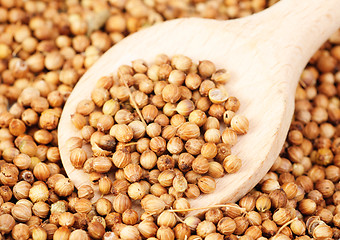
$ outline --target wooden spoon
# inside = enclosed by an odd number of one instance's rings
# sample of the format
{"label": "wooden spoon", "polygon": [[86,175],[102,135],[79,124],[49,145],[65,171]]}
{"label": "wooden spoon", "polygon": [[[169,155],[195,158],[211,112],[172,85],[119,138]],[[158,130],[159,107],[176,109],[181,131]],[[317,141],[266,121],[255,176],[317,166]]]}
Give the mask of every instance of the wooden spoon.
{"label": "wooden spoon", "polygon": [[[215,63],[218,68],[227,68],[231,74],[231,80],[227,84],[228,94],[238,97],[241,103],[240,114],[244,115],[249,119],[250,127],[248,134],[240,137],[238,143],[232,148],[232,152],[236,154],[242,159],[243,165],[239,172],[232,174],[228,174],[217,180],[217,186],[214,193],[202,195],[196,199],[190,201],[191,207],[195,208],[217,204],[236,201],[254,187],[268,171],[278,156],[286,137],[291,121],[294,109],[294,99],[296,87],[301,73],[309,59],[326,40],[334,32],[340,27],[340,0],[283,0],[270,8],[259,13],[242,19],[223,21],[196,18],[180,19],[173,20],[158,24],[133,34],[124,39],[109,50],[86,72],[72,92],[63,110],[58,131],[59,146],[63,164],[67,174],[77,187],[87,184],[91,184],[87,175],[81,170],[74,169],[69,160],[70,155],[66,142],[71,137],[80,135],[71,123],[70,115],[74,113],[78,102],[84,99],[90,99],[91,92],[99,78],[115,73],[118,67],[123,64],[131,64],[132,60],[143,59],[151,63],[157,54],[164,53],[171,57],[175,54],[183,54],[191,58],[195,61],[207,59]],[[93,201],[101,197],[96,187],[96,194]]]}

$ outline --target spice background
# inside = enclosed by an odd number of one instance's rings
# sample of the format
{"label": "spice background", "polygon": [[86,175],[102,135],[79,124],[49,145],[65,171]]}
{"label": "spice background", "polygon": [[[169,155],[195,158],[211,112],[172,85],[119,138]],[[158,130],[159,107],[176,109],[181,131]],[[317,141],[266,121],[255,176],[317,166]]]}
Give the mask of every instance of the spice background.
{"label": "spice background", "polygon": [[[220,19],[238,18],[260,11],[276,2],[260,0],[143,0],[82,0],[48,1],[0,0],[0,154],[0,239],[115,239],[131,240],[136,239],[182,239],[192,240],[207,239],[340,239],[340,126],[340,30],[333,35],[314,55],[302,74],[295,98],[295,112],[287,139],[275,164],[258,186],[236,204],[229,204],[225,207],[208,210],[202,218],[186,217],[184,212],[157,211],[155,215],[145,214],[138,216],[129,206],[126,195],[119,193],[113,203],[101,198],[95,204],[91,203],[91,189],[75,189],[72,182],[68,179],[61,165],[57,139],[57,127],[64,103],[82,74],[108,49],[129,34],[164,20],[191,16]],[[151,197],[141,204],[156,206],[159,202],[158,197]],[[178,197],[175,191],[165,194],[170,202]],[[76,122],[83,125],[81,117],[75,116]],[[180,200],[177,204],[186,206],[185,200]],[[102,181],[104,193],[107,181]],[[81,152],[77,152],[78,160],[82,158]],[[158,180],[150,174],[149,179]],[[75,147],[79,146],[79,142],[74,141]],[[121,183],[120,188],[127,188]]]}

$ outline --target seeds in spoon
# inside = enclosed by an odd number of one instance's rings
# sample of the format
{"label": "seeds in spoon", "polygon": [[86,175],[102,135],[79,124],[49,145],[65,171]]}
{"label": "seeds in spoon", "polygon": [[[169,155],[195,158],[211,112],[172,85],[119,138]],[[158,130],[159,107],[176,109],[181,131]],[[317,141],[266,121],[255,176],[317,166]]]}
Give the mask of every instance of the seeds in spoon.
{"label": "seeds in spoon", "polygon": [[[230,77],[227,71],[222,69],[217,72],[214,64],[209,61],[201,61],[198,65],[184,55],[176,55],[169,61],[149,66],[142,60],[137,60],[132,63],[132,67],[126,65],[119,67],[117,76],[100,78],[91,95],[91,100],[83,100],[78,103],[77,110],[72,119],[75,126],[81,130],[83,140],[90,143],[93,154],[87,156],[80,138],[70,139],[71,162],[75,168],[83,168],[85,172],[90,174],[89,178],[98,183],[102,194],[112,193],[117,196],[114,202],[114,211],[123,212],[130,206],[132,200],[141,200],[142,207],[148,214],[160,214],[166,206],[181,209],[190,208],[189,202],[182,197],[196,198],[202,193],[212,193],[216,187],[215,179],[238,171],[242,165],[241,160],[230,152],[230,147],[236,144],[238,134],[245,134],[248,130],[248,119],[236,113],[240,105],[237,97],[228,97],[223,85]],[[220,128],[223,120],[228,126],[221,135]],[[113,183],[108,177],[113,170],[116,179]]]}

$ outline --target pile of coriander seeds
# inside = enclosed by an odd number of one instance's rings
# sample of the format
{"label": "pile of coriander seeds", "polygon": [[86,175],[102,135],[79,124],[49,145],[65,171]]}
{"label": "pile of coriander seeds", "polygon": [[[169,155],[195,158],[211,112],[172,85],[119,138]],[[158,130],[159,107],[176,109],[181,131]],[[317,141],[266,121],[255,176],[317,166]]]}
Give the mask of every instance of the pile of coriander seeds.
{"label": "pile of coriander seeds", "polygon": [[[336,32],[313,56],[302,74],[295,98],[295,112],[288,136],[278,159],[271,170],[256,187],[236,203],[229,203],[224,207],[209,209],[201,218],[184,216],[183,212],[165,211],[158,215],[144,214],[140,216],[130,208],[121,213],[114,210],[120,205],[130,203],[125,194],[120,194],[116,203],[101,198],[91,203],[92,189],[87,186],[76,189],[66,174],[60,159],[57,137],[57,127],[64,104],[79,79],[104,52],[126,36],[141,29],[162,21],[183,17],[199,17],[225,20],[249,15],[275,4],[278,0],[170,0],[166,1],[152,0],[48,0],[0,0],[0,239],[31,239],[35,240],[56,239],[74,240],[81,239],[103,239],[107,240],[132,239],[165,240],[169,239],[192,240],[239,240],[294,239],[301,240],[318,239],[323,240],[340,239],[340,153],[339,149],[340,135],[340,72],[340,31]],[[135,193],[147,186],[148,178],[138,181],[143,186],[133,183]],[[162,207],[162,203],[153,197],[146,202]],[[98,184],[103,188],[110,184],[104,176]],[[122,181],[115,189],[125,188],[126,181]],[[92,178],[95,182],[101,174],[91,173]],[[176,198],[174,191],[166,195],[169,199]],[[186,201],[179,200],[176,205],[185,205]]]}
{"label": "pile of coriander seeds", "polygon": [[[118,68],[117,74],[100,78],[92,92],[91,99],[80,100],[76,108],[76,112],[71,117],[72,124],[81,132],[81,138],[73,137],[68,140],[67,145],[70,152],[70,161],[75,168],[82,169],[89,174],[89,179],[98,184],[100,194],[126,194],[128,200],[141,200],[143,210],[150,214],[159,214],[166,208],[190,208],[186,198],[196,198],[202,193],[210,193],[215,190],[216,184],[214,179],[222,177],[226,173],[231,174],[237,172],[242,167],[242,161],[235,155],[231,154],[231,147],[237,143],[237,134],[247,134],[249,123],[246,117],[236,114],[241,104],[236,97],[228,96],[225,85],[229,78],[229,73],[223,69],[217,70],[212,61],[204,60],[196,63],[184,55],[176,55],[171,58],[161,53],[155,59],[154,63],[149,66],[142,60],[132,61],[132,66],[123,65]],[[153,201],[159,201],[162,207],[156,210],[148,208],[147,200],[150,196]],[[88,156],[86,151],[82,148],[82,143],[91,145],[92,155]],[[114,172],[115,177],[112,183],[106,174]],[[121,213],[128,209],[113,206],[115,210]],[[221,124],[225,125],[225,130],[221,133]],[[184,206],[179,205],[178,202],[184,202]]]}

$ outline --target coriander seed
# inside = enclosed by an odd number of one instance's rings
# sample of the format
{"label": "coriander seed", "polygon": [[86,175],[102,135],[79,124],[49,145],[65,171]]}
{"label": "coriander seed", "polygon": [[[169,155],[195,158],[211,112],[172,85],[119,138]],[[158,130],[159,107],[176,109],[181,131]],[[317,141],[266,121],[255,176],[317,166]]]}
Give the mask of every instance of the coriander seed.
{"label": "coriander seed", "polygon": [[199,174],[203,174],[208,172],[209,168],[209,163],[208,159],[203,156],[204,155],[199,155],[192,163],[192,167],[193,171]]}
{"label": "coriander seed", "polygon": [[200,222],[197,226],[196,231],[199,236],[203,238],[204,238],[211,233],[217,232],[216,231],[216,226],[211,222],[205,220],[205,221]]}
{"label": "coriander seed", "polygon": [[217,148],[216,144],[210,142],[208,143],[203,144],[202,149],[201,147],[201,152],[202,156],[203,156],[208,159],[210,159],[214,158],[217,154]]}
{"label": "coriander seed", "polygon": [[233,155],[230,155],[226,157],[223,162],[223,166],[226,172],[229,173],[234,173],[238,171],[241,167],[242,165],[242,161],[237,156]]}
{"label": "coriander seed", "polygon": [[204,176],[198,179],[198,186],[203,193],[210,193],[214,191],[216,187],[216,185],[215,181],[212,177],[208,176]]}
{"label": "coriander seed", "polygon": [[152,195],[146,195],[141,201],[141,205],[144,210],[148,213],[153,215],[154,214],[159,214],[163,211],[165,207],[165,203],[159,198]]}
{"label": "coriander seed", "polygon": [[133,137],[133,133],[132,129],[128,126],[124,124],[120,124],[116,125],[115,135],[114,135],[116,139],[120,142],[124,142],[126,143],[130,141]]}

